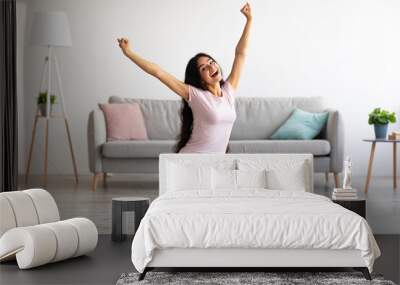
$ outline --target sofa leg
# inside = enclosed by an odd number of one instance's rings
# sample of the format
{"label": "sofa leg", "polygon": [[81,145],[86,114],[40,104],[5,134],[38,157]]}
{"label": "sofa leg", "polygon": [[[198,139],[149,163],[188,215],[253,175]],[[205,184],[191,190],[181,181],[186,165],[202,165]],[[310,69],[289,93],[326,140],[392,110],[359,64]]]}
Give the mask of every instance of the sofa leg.
{"label": "sofa leg", "polygon": [[95,173],[93,176],[92,186],[92,190],[93,192],[96,191],[97,185],[99,179],[102,174],[103,173]]}
{"label": "sofa leg", "polygon": [[325,172],[325,183],[328,184],[329,182],[329,172]]}
{"label": "sofa leg", "polygon": [[103,174],[103,187],[106,188],[107,186],[107,181],[108,183],[107,178],[107,174],[105,171]]}
{"label": "sofa leg", "polygon": [[334,173],[334,177],[335,185],[336,188],[339,188],[339,174],[338,173]]}

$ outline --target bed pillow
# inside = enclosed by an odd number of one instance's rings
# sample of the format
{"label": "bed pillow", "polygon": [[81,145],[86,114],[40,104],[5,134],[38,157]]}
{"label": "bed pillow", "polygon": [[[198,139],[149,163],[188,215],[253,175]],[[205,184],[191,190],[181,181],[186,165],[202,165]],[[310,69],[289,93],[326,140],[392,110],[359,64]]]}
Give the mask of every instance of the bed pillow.
{"label": "bed pillow", "polygon": [[224,169],[220,169],[212,168],[212,174],[213,190],[216,191],[228,190],[231,191],[239,190],[245,188],[267,188],[267,181],[266,170],[238,170]]}
{"label": "bed pillow", "polygon": [[207,166],[199,166],[182,164],[174,163],[169,163],[167,173],[168,173],[167,180],[167,191],[189,191],[196,190],[201,191],[206,190],[211,191],[212,187],[211,167]]}
{"label": "bed pillow", "polygon": [[122,140],[147,140],[148,138],[143,116],[140,107],[138,103],[133,103],[131,104],[125,103],[121,104],[98,104],[105,116],[107,136],[107,141]]}
{"label": "bed pillow", "polygon": [[308,161],[300,160],[284,160],[280,159],[267,161],[260,160],[254,159],[256,160],[238,160],[237,165],[239,170],[252,171],[259,171],[266,170],[265,174],[266,174],[267,189],[274,190],[301,191],[308,191],[313,188],[309,179],[310,168],[310,164]]}
{"label": "bed pillow", "polygon": [[313,139],[320,133],[322,129],[325,125],[327,121],[329,113],[328,112],[318,113],[312,113],[304,111],[300,109],[296,109],[289,118],[270,138],[280,140],[309,140]]}
{"label": "bed pillow", "polygon": [[281,169],[270,169],[266,172],[268,184],[268,189],[275,190],[279,190],[300,191],[305,192],[308,188],[307,173],[306,169],[307,165],[303,162],[293,164],[290,168],[285,168],[283,172]]}
{"label": "bed pillow", "polygon": [[212,188],[214,191],[223,190],[228,190],[232,191],[236,190],[237,186],[236,185],[236,170],[230,169],[212,168],[212,169]]}
{"label": "bed pillow", "polygon": [[268,183],[267,182],[267,172],[264,168],[263,170],[236,170],[237,189],[246,188],[267,188]]}

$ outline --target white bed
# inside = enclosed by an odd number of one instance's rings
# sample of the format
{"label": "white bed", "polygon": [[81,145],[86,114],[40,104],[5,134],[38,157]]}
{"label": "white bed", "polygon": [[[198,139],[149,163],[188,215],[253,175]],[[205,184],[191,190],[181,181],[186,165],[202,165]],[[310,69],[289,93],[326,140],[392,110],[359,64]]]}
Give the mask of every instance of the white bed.
{"label": "white bed", "polygon": [[239,268],[258,267],[347,267],[361,268],[366,278],[370,278],[374,260],[381,254],[366,220],[356,214],[334,203],[327,198],[313,193],[313,160],[310,154],[229,154],[225,155],[163,154],[160,157],[160,197],[153,202],[141,223],[134,238],[132,246],[132,261],[137,270],[142,273],[141,279],[149,269],[157,267],[235,267]]}

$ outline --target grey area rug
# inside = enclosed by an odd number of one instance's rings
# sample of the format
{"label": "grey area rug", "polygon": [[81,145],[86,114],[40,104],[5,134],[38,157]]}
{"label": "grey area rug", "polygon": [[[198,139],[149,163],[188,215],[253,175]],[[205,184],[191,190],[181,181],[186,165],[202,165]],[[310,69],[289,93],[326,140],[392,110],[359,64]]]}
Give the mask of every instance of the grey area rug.
{"label": "grey area rug", "polygon": [[308,272],[281,272],[277,273],[271,272],[148,272],[144,280],[138,281],[139,273],[134,273],[122,274],[115,285],[132,285],[141,284],[139,285],[154,284],[160,285],[167,284],[175,285],[194,284],[211,284],[215,285],[254,284],[280,285],[305,284],[323,284],[332,285],[363,284],[396,285],[392,281],[384,280],[381,275],[372,275],[373,281],[366,280],[360,272],[320,272],[316,273]]}

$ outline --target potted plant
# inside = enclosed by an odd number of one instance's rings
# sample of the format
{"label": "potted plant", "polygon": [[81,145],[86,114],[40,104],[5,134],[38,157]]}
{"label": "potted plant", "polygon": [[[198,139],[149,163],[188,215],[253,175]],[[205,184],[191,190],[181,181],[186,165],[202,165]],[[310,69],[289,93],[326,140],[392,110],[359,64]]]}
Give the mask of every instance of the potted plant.
{"label": "potted plant", "polygon": [[396,121],[396,116],[394,112],[392,112],[379,108],[375,108],[369,115],[368,123],[371,125],[373,124],[374,126],[375,135],[376,139],[385,139],[387,135],[388,124],[391,123],[395,123]]}
{"label": "potted plant", "polygon": [[[47,92],[40,92],[39,95],[37,99],[37,103],[42,116],[47,116]],[[50,98],[50,114],[52,114],[52,108],[56,101],[56,97],[55,95],[51,95]]]}

